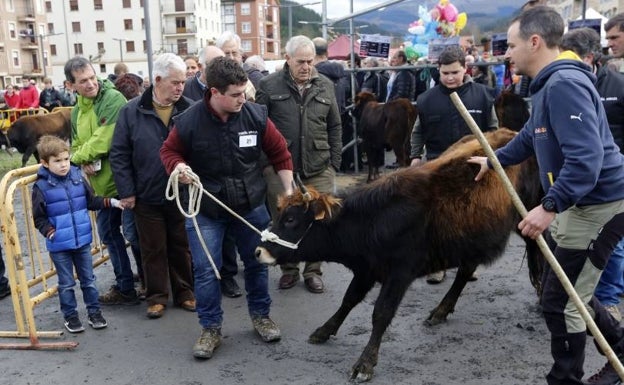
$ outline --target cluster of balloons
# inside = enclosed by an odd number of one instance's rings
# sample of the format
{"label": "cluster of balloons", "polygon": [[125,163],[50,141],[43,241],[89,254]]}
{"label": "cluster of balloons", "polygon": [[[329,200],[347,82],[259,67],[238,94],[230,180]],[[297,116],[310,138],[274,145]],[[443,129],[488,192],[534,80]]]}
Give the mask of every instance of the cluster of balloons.
{"label": "cluster of balloons", "polygon": [[466,26],[467,20],[467,15],[465,12],[459,13],[456,7],[447,0],[439,0],[439,2],[433,9],[429,10],[423,6],[418,5],[418,13],[419,19],[409,24],[408,32],[412,36],[406,36],[405,47],[405,51],[409,60],[414,60],[428,55],[428,44],[431,39],[442,38],[446,38],[459,35],[460,31]]}

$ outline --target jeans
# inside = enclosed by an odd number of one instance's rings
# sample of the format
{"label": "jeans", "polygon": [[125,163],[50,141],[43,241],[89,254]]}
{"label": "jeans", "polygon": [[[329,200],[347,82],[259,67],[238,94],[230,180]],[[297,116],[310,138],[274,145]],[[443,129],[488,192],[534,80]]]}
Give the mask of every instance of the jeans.
{"label": "jeans", "polygon": [[96,278],[93,272],[93,262],[91,252],[91,245],[88,244],[78,249],[50,253],[51,258],[57,271],[58,281],[58,289],[61,311],[65,319],[77,315],[77,304],[74,291],[75,281],[73,273],[75,267],[78,277],[83,295],[83,299],[89,315],[93,314],[100,310],[98,298],[98,291],[96,285]]}
{"label": "jeans", "polygon": [[137,269],[137,273],[142,284],[144,284],[144,273],[142,263],[142,257],[140,247],[138,232],[135,220],[135,215],[133,210],[125,209],[122,213],[122,230],[124,238],[130,243],[130,247],[134,258]]}
{"label": "jeans", "polygon": [[600,303],[605,306],[616,305],[620,303],[620,299],[619,294],[624,292],[624,239],[622,239],[616,246],[612,253],[602,274],[599,282],[595,290],[595,294]]}
{"label": "jeans", "polygon": [[124,294],[135,293],[133,275],[129,258],[126,248],[125,241],[121,233],[121,215],[122,211],[116,208],[105,208],[98,212],[96,220],[98,231],[102,241],[107,247],[109,255],[116,279],[116,288]]}
{"label": "jeans", "polygon": [[[248,310],[251,316],[265,316],[269,314],[271,301],[268,291],[268,268],[257,261],[255,257],[255,249],[260,241],[260,236],[246,225],[233,216],[217,219],[212,219],[200,214],[196,218],[201,234],[217,268],[220,269],[222,262],[222,245],[226,231],[230,232],[235,239],[239,254],[244,266],[244,277]],[[221,290],[219,282],[203,249],[193,223],[193,219],[186,219],[186,228],[192,257],[196,306],[200,325],[204,328],[222,327],[223,311],[221,307]],[[265,206],[261,205],[243,216],[250,223],[258,229],[264,229],[268,225],[269,216]]]}

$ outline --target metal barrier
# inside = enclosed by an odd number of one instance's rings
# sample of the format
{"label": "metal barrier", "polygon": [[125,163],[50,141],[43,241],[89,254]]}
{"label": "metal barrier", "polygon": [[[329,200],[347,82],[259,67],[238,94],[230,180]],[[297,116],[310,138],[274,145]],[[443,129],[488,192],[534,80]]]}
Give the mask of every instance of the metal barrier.
{"label": "metal barrier", "polygon": [[[30,343],[0,343],[0,349],[31,349],[35,350],[52,349],[74,349],[78,342],[39,342],[39,338],[61,337],[62,331],[38,331],[35,324],[34,309],[36,305],[56,294],[58,289],[56,283],[56,271],[46,250],[44,240],[34,226],[30,186],[35,182],[39,165],[32,165],[10,171],[0,181],[0,230],[3,235],[3,244],[13,307],[16,327],[16,331],[0,331],[0,337],[29,338]],[[93,264],[95,268],[109,259],[103,252],[104,248],[97,234],[94,213],[91,214],[94,244],[91,253],[94,257]]]}
{"label": "metal barrier", "polygon": [[[23,116],[37,114],[45,114],[49,113],[46,109],[42,108],[36,109],[4,109],[0,110],[0,131],[5,135],[13,122]],[[57,108],[62,108],[61,106]]]}

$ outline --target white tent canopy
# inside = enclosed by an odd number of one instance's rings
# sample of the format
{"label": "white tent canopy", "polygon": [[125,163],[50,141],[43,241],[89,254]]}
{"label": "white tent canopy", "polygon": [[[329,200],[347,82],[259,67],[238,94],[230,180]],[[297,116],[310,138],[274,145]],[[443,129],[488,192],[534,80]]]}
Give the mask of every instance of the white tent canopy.
{"label": "white tent canopy", "polygon": [[[585,15],[585,19],[600,19],[601,21],[600,29],[601,43],[602,48],[607,46],[606,33],[604,29],[604,25],[609,19],[605,17],[594,9],[590,7],[586,9]],[[582,16],[580,16],[575,20],[582,20]],[[567,31],[567,26],[566,29]]]}

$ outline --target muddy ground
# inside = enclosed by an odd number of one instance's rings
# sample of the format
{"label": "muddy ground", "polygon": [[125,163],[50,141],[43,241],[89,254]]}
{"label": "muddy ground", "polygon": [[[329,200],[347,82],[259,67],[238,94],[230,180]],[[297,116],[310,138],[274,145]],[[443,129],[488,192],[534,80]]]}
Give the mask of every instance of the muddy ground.
{"label": "muddy ground", "polygon": [[[79,346],[72,351],[0,350],[0,385],[97,384],[138,385],[253,384],[346,384],[352,367],[370,336],[372,310],[378,287],[350,314],[336,337],[321,346],[307,343],[307,336],[330,317],[336,309],[351,278],[351,273],[339,264],[325,264],[324,268],[325,294],[308,293],[302,283],[287,291],[278,291],[279,268],[270,267],[270,291],[273,301],[272,316],[282,329],[282,341],[266,345],[253,333],[244,298],[224,298],[223,344],[209,361],[196,361],[190,353],[200,330],[195,314],[170,306],[161,320],[146,319],[146,304],[130,307],[104,307],[104,314],[110,324],[108,328],[98,331],[89,328],[83,333],[75,335],[65,333],[59,340],[79,342]],[[478,281],[469,283],[447,323],[433,327],[423,325],[424,320],[450,287],[455,272],[450,271],[446,282],[433,286],[419,278],[412,284],[382,342],[379,361],[371,384],[460,385],[506,385],[545,384],[544,377],[551,364],[547,329],[537,309],[535,292],[529,283],[521,239],[513,235],[504,256],[493,265],[478,268]],[[63,330],[62,319],[58,307],[58,297],[45,301],[34,310],[39,331]],[[7,298],[0,301],[0,331],[16,330],[11,301]],[[604,360],[588,340],[585,370],[590,375],[603,365]],[[112,282],[112,267],[107,263],[96,270],[100,291],[105,291]],[[361,175],[356,178],[340,176],[340,186],[362,181]],[[27,341],[2,338],[0,343]]]}

